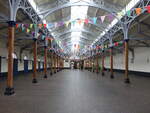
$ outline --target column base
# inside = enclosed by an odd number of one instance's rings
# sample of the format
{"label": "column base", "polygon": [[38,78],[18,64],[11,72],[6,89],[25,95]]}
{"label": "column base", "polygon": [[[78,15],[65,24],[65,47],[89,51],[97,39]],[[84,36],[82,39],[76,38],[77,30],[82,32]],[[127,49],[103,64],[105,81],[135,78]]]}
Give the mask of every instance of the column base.
{"label": "column base", "polygon": [[37,79],[33,79],[32,82],[33,83],[38,83]]}
{"label": "column base", "polygon": [[105,74],[106,73],[102,72],[102,76],[105,76]]}
{"label": "column base", "polygon": [[54,74],[51,72],[50,75],[51,76]]}
{"label": "column base", "polygon": [[13,95],[15,93],[14,88],[9,88],[8,86],[5,90],[4,95],[9,96]]}
{"label": "column base", "polygon": [[45,73],[44,78],[48,78],[46,74]]}
{"label": "column base", "polygon": [[110,76],[111,79],[114,79],[114,75],[112,73]]}
{"label": "column base", "polygon": [[128,78],[126,78],[124,82],[127,84],[130,84],[130,79]]}

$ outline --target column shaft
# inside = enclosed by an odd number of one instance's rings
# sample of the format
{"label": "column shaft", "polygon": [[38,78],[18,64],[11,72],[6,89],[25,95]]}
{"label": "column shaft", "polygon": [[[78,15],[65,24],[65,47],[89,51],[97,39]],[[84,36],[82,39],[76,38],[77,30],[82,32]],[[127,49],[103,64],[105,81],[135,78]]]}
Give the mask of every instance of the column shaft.
{"label": "column shaft", "polygon": [[47,47],[45,47],[44,50],[44,78],[47,78]]}
{"label": "column shaft", "polygon": [[9,23],[8,34],[8,67],[7,82],[7,86],[5,90],[5,93],[3,94],[7,95],[11,95],[15,93],[14,91],[13,84],[13,58],[12,54],[14,53],[14,37],[15,29],[14,25],[15,27],[15,22],[14,21],[10,21]]}
{"label": "column shaft", "polygon": [[114,78],[113,69],[113,48],[110,48],[110,78],[114,79],[112,78]]}
{"label": "column shaft", "polygon": [[125,43],[125,83],[130,83],[129,77],[128,74],[128,40],[126,40]]}
{"label": "column shaft", "polygon": [[99,71],[99,67],[98,58],[98,54],[96,57],[96,72],[98,75]]}
{"label": "column shaft", "polygon": [[51,62],[51,65],[50,70],[51,68],[50,73],[51,77],[53,74],[53,53],[51,51],[50,56],[51,61],[50,59]]}
{"label": "column shaft", "polygon": [[37,83],[37,78],[36,80],[37,74],[37,68],[36,70],[37,64],[37,40],[35,38],[33,45],[33,47],[34,51],[33,49],[34,59],[34,64],[33,75],[33,79],[32,83]]}
{"label": "column shaft", "polygon": [[102,58],[102,76],[104,76],[105,75],[104,70],[105,66],[104,68],[105,60],[104,53],[103,51]]}

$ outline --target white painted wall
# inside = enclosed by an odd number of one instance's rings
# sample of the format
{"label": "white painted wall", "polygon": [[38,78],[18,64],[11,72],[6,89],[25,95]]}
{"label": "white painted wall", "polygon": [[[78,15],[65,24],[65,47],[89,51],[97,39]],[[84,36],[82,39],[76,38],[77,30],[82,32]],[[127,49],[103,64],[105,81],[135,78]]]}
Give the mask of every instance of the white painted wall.
{"label": "white painted wall", "polygon": [[32,61],[30,61],[32,60],[28,61],[28,69],[31,70],[32,70]]}
{"label": "white painted wall", "polygon": [[7,59],[2,58],[1,61],[1,72],[7,72],[8,70],[7,63]]}
{"label": "white painted wall", "polygon": [[[132,57],[132,55],[130,51],[129,53],[129,70],[134,71],[146,72],[150,72],[150,49],[148,48],[142,47],[144,48],[138,48],[134,49],[135,55],[133,64],[131,61]],[[114,56],[114,69],[119,69],[124,70],[124,55],[122,54],[118,54]],[[109,57],[106,57],[105,60],[105,67],[108,68],[110,67],[110,62]]]}
{"label": "white painted wall", "polygon": [[24,60],[20,61],[19,59],[18,61],[18,69],[19,71],[23,71],[24,69]]}
{"label": "white painted wall", "polygon": [[45,68],[43,66],[43,62],[41,62],[40,65],[41,69]]}
{"label": "white painted wall", "polygon": [[[1,62],[1,72],[7,72],[8,71],[8,67],[7,64],[8,66],[7,60],[8,56],[7,45],[7,40],[5,39],[1,40],[0,38],[0,56],[2,57]],[[24,59],[23,61],[25,55],[28,59],[29,60],[33,60],[33,54],[28,51],[23,51],[23,52],[20,57],[20,47],[15,47],[14,52],[16,53],[17,59],[22,59],[22,61],[18,60],[18,69],[19,71],[23,71],[24,69]],[[32,70],[32,61],[29,61],[28,64],[28,69],[31,70]],[[38,59],[43,60],[43,57],[39,56],[38,55]],[[43,69],[43,65],[41,62],[41,66]],[[38,68],[38,62],[37,64],[37,70]]]}

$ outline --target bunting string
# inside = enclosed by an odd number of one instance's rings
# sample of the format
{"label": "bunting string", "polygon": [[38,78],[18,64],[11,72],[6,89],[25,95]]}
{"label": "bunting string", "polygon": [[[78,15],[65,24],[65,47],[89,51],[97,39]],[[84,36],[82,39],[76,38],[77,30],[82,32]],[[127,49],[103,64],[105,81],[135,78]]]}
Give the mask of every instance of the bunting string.
{"label": "bunting string", "polygon": [[91,47],[87,46],[88,50],[91,51],[96,50],[100,50],[109,49],[111,47],[116,47],[123,44],[125,42],[123,41],[118,41],[120,42],[116,42],[111,45],[109,44],[107,44],[99,46],[94,46],[94,45]]}
{"label": "bunting string", "polygon": [[[109,14],[105,15],[97,17],[87,18],[83,19],[79,19],[67,21],[62,21],[53,23],[41,24],[29,24],[17,23],[16,25],[16,29],[19,29],[23,31],[21,32],[26,32],[28,34],[32,34],[33,38],[35,36],[35,32],[32,31],[37,28],[37,27],[41,29],[42,28],[46,28],[50,29],[56,27],[66,26],[67,28],[71,23],[71,25],[80,24],[78,25],[93,23],[93,24],[97,24],[97,21],[101,22],[99,23],[104,23],[106,20],[107,18],[107,21],[111,21],[115,18],[114,14]],[[132,13],[134,10],[136,15],[140,15],[143,11],[148,11],[146,12],[150,13],[150,5],[147,6],[143,8],[135,8],[127,11],[126,14],[129,17],[133,16],[132,15]],[[108,48],[109,46],[110,45],[106,45],[102,46],[95,46],[90,49],[95,49]],[[42,36],[40,36],[42,40],[48,40],[53,41],[53,38],[47,37],[44,35],[39,34]],[[91,47],[87,46],[74,45],[74,47],[78,49],[78,50],[84,48],[89,48]],[[119,15],[120,17],[124,15],[124,13],[122,12],[117,13],[118,17]],[[113,46],[116,46],[120,44],[120,42],[116,43],[115,42]],[[61,43],[62,42],[57,40],[56,43],[60,45]],[[66,46],[67,44],[65,43],[62,45]]]}
{"label": "bunting string", "polygon": [[[101,22],[99,23],[104,23],[107,18],[108,21],[112,21],[115,17],[114,15],[116,14],[109,14],[101,16],[97,17],[94,17],[90,18],[80,19],[65,21],[61,21],[53,23],[41,24],[35,25],[37,24],[26,24],[18,23],[16,24],[16,28],[20,28],[21,26],[23,32],[25,29],[29,29],[25,31],[28,33],[32,30],[31,29],[38,27],[39,28],[46,28],[51,29],[51,28],[64,26],[68,27],[69,25],[70,24],[74,26],[75,24],[79,24],[79,25],[83,24],[87,24],[91,23],[93,24],[97,24],[97,21]],[[129,17],[133,16],[131,15],[132,11],[135,11],[136,15],[140,15],[144,9],[144,11],[146,10],[149,14],[150,12],[150,5],[149,5],[143,8],[135,8],[127,11],[126,13],[128,17]],[[123,12],[119,12],[117,13],[118,17],[122,17],[124,14]]]}

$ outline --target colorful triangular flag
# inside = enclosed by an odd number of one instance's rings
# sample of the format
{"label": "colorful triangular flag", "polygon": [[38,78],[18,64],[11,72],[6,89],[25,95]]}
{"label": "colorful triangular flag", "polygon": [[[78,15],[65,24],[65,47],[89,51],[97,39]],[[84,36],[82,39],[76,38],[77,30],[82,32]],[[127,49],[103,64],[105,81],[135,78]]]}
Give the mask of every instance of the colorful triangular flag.
{"label": "colorful triangular flag", "polygon": [[54,25],[55,24],[49,23],[48,26],[48,28],[52,28]]}
{"label": "colorful triangular flag", "polygon": [[87,25],[89,23],[89,19],[85,19],[84,21]]}
{"label": "colorful triangular flag", "polygon": [[149,14],[150,12],[150,5],[149,5],[145,7],[147,10]]}
{"label": "colorful triangular flag", "polygon": [[114,18],[113,14],[108,14],[107,16],[109,21],[112,21]]}
{"label": "colorful triangular flag", "polygon": [[38,24],[38,27],[41,28],[42,28],[42,24]]}
{"label": "colorful triangular flag", "polygon": [[34,29],[38,28],[37,27],[37,24],[34,24]]}
{"label": "colorful triangular flag", "polygon": [[137,15],[140,15],[142,10],[141,8],[136,8],[135,10]]}
{"label": "colorful triangular flag", "polygon": [[16,28],[20,27],[19,26],[19,24],[16,24]]}
{"label": "colorful triangular flag", "polygon": [[22,31],[26,30],[25,29],[24,24],[22,24]]}
{"label": "colorful triangular flag", "polygon": [[34,24],[30,24],[30,28],[32,29],[33,25]]}
{"label": "colorful triangular flag", "polygon": [[97,17],[93,17],[92,20],[94,25],[95,24],[97,23]]}
{"label": "colorful triangular flag", "polygon": [[47,26],[47,24],[44,24],[44,28],[48,27]]}
{"label": "colorful triangular flag", "polygon": [[123,12],[119,12],[118,14],[117,12],[117,16],[120,18],[125,14]]}
{"label": "colorful triangular flag", "polygon": [[30,31],[30,29],[27,28],[26,31],[28,34]]}
{"label": "colorful triangular flag", "polygon": [[74,27],[76,21],[75,20],[71,22]]}
{"label": "colorful triangular flag", "polygon": [[79,26],[80,24],[81,26],[82,21],[80,18],[78,21]]}
{"label": "colorful triangular flag", "polygon": [[46,39],[45,38],[44,34],[43,36],[42,34],[42,40]]}
{"label": "colorful triangular flag", "polygon": [[101,22],[103,23],[105,19],[106,16],[100,16]]}
{"label": "colorful triangular flag", "polygon": [[64,22],[60,22],[60,26],[63,26],[64,24]]}
{"label": "colorful triangular flag", "polygon": [[129,9],[127,12],[127,16],[130,17],[131,15],[131,11]]}
{"label": "colorful triangular flag", "polygon": [[35,32],[32,32],[32,36],[34,37],[35,36]]}
{"label": "colorful triangular flag", "polygon": [[54,24],[55,29],[58,25],[58,23],[56,21]]}
{"label": "colorful triangular flag", "polygon": [[68,27],[70,23],[70,21],[66,21],[68,22],[65,22],[66,27]]}

